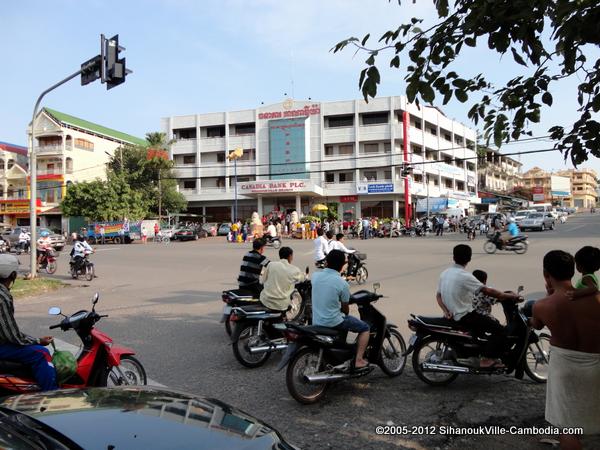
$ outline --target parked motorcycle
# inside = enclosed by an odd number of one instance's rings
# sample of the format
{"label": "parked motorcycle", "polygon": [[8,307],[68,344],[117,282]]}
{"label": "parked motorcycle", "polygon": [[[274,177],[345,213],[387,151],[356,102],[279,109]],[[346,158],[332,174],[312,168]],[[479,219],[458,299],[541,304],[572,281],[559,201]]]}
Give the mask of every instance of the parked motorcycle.
{"label": "parked motorcycle", "polygon": [[231,290],[226,290],[222,292],[222,300],[225,304],[223,308],[222,315],[220,322],[225,324],[225,328],[228,335],[231,336],[232,332],[232,326],[230,320],[231,311],[235,307],[256,305],[260,305],[259,299],[253,297],[253,294],[249,291],[241,289],[235,289]]}
{"label": "parked motorcycle", "polygon": [[84,276],[87,281],[92,281],[95,275],[95,270],[94,265],[89,259],[89,255],[86,254],[80,266],[76,270],[75,264],[75,260],[71,258],[70,265],[70,273],[72,278],[75,279],[79,278],[79,276]]}
{"label": "parked motorcycle", "polygon": [[292,397],[300,403],[307,404],[316,403],[321,399],[332,382],[362,377],[367,375],[374,370],[373,364],[379,366],[388,376],[393,377],[400,375],[405,367],[406,359],[406,345],[396,326],[387,322],[386,317],[372,305],[384,296],[376,293],[379,286],[378,282],[373,286],[374,292],[362,290],[353,294],[350,299],[350,304],[357,304],[361,319],[370,325],[370,337],[365,356],[371,365],[361,369],[352,368],[356,352],[356,345],[347,343],[347,333],[326,327],[316,326],[302,326],[295,324],[286,324],[287,329],[285,334],[289,344],[278,370],[287,366],[286,377],[287,388]]}
{"label": "parked motorcycle", "polygon": [[[83,347],[77,358],[77,369],[75,374],[61,384],[61,388],[81,388],[94,386],[147,385],[147,378],[144,367],[134,356],[135,351],[114,344],[112,338],[93,327],[100,319],[108,316],[99,314],[94,310],[99,298],[98,292],[92,297],[92,311],[81,310],[68,317],[63,315],[64,319],[60,323],[49,327],[51,329],[59,328],[63,331],[74,330],[82,341]],[[39,390],[39,387],[34,380],[30,366],[10,361],[0,361],[0,390],[16,393],[25,393]],[[50,315],[62,315],[59,307],[52,307],[48,310]]]}
{"label": "parked motorcycle", "polygon": [[501,233],[497,232],[492,235],[488,235],[488,240],[484,244],[484,251],[489,254],[493,254],[498,250],[513,251],[517,254],[522,254],[526,253],[528,246],[528,236],[524,235],[520,235],[510,239],[503,244],[500,241],[500,234]]}
{"label": "parked motorcycle", "polygon": [[[528,301],[521,309],[515,302],[502,302],[506,320],[506,338],[501,358],[505,367],[479,367],[479,362],[486,340],[476,336],[452,319],[411,315],[412,319],[408,321],[410,329],[416,333],[410,338],[407,355],[412,352],[412,365],[417,376],[425,383],[436,386],[447,385],[453,381],[461,374],[487,375],[494,374],[509,374],[514,372],[516,378],[522,379],[524,372],[534,381],[540,383],[546,383],[549,364],[550,335],[543,333],[538,333],[529,326],[528,320],[531,316],[534,301]],[[518,294],[523,290],[519,287]]]}
{"label": "parked motorcycle", "polygon": [[43,255],[39,264],[39,269],[45,269],[48,274],[54,274],[57,269],[57,261],[56,263],[57,254],[52,248],[48,248]]}
{"label": "parked motorcycle", "polygon": [[231,338],[234,357],[243,365],[250,368],[262,366],[269,358],[272,352],[283,350],[287,348],[287,341],[284,334],[286,328],[284,321],[306,324],[312,321],[312,305],[311,300],[312,284],[309,278],[295,285],[301,299],[300,303],[292,304],[287,312],[274,311],[267,308],[260,303],[253,305],[234,307],[230,315],[230,321],[234,324],[233,333]]}

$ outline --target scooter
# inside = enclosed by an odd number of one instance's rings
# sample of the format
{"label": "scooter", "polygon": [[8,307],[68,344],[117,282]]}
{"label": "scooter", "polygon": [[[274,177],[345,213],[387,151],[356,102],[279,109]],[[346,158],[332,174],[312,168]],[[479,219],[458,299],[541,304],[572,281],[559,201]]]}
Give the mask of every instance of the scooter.
{"label": "scooter", "polygon": [[[51,329],[61,328],[62,331],[74,330],[82,341],[83,347],[77,358],[77,368],[76,373],[62,383],[61,388],[81,388],[95,386],[147,385],[147,379],[144,367],[134,356],[135,352],[125,347],[114,345],[112,338],[98,330],[94,327],[97,322],[109,315],[100,315],[94,310],[99,298],[98,292],[92,297],[92,311],[81,310],[68,317],[63,315],[64,319],[60,323],[49,327]],[[17,362],[5,361],[0,361],[0,390],[15,393],[24,393],[39,391],[39,387],[34,380],[30,367]],[[62,315],[59,307],[52,307],[48,310],[50,315]]]}
{"label": "scooter", "polygon": [[285,354],[278,368],[280,370],[287,366],[286,381],[288,391],[295,400],[303,404],[317,403],[324,395],[331,383],[366,376],[374,370],[374,365],[378,365],[386,375],[393,377],[401,375],[406,363],[406,345],[396,326],[387,322],[386,317],[372,305],[384,296],[376,293],[380,284],[374,283],[373,292],[362,290],[352,294],[349,303],[358,305],[360,318],[370,325],[370,337],[365,356],[370,363],[368,367],[356,369],[353,364],[356,353],[356,345],[347,343],[347,333],[331,328],[319,326],[302,326],[295,324],[286,324],[287,329],[285,334],[289,344]]}
{"label": "scooter", "polygon": [[[363,253],[355,252],[355,253],[348,255],[348,265],[350,265],[351,259],[353,260],[352,264],[354,265],[354,280],[357,284],[361,285],[366,283],[368,279],[368,271],[366,265],[367,254]],[[341,276],[349,281],[346,271],[341,273]]]}
{"label": "scooter", "polygon": [[225,328],[228,335],[231,336],[232,332],[232,326],[230,320],[231,311],[235,307],[256,305],[260,305],[259,299],[253,297],[253,294],[249,291],[241,289],[235,289],[231,290],[226,290],[222,292],[222,300],[225,304],[223,308],[222,315],[220,322],[225,324]]}
{"label": "scooter", "polygon": [[231,338],[234,356],[244,367],[253,368],[261,366],[269,359],[271,353],[287,349],[287,341],[284,334],[286,327],[283,321],[305,324],[311,323],[312,317],[312,304],[311,300],[312,288],[311,280],[307,279],[295,285],[295,290],[301,299],[299,303],[292,302],[288,311],[284,312],[270,310],[261,304],[233,307],[229,320],[234,326]]}
{"label": "scooter", "polygon": [[70,264],[70,274],[73,279],[79,278],[79,276],[83,275],[87,281],[92,281],[95,275],[95,268],[93,263],[89,259],[89,254],[86,254],[79,268],[75,269],[75,263],[74,259],[71,259]]}
{"label": "scooter", "polygon": [[529,242],[528,241],[528,236],[524,235],[520,235],[510,239],[503,244],[500,241],[500,232],[496,232],[496,233],[492,235],[488,235],[488,240],[484,244],[484,251],[489,254],[493,254],[498,250],[508,251],[512,251],[518,254],[523,254],[527,252]]}
{"label": "scooter", "polygon": [[48,274],[54,274],[57,269],[57,265],[56,261],[57,255],[53,248],[48,248],[45,253],[41,259],[39,266],[40,269],[45,269]]}
{"label": "scooter", "polygon": [[[531,316],[534,301],[528,301],[520,310],[515,302],[502,302],[507,323],[506,330],[507,335],[501,357],[504,367],[479,367],[482,350],[487,342],[484,338],[475,336],[468,330],[452,319],[418,316],[411,314],[411,318],[408,322],[410,328],[415,334],[411,337],[406,355],[412,353],[412,363],[414,371],[421,380],[430,385],[439,386],[446,385],[452,382],[461,374],[485,375],[514,373],[517,379],[522,379],[525,372],[534,382],[546,383],[549,364],[550,335],[536,332],[528,325],[528,320]],[[518,294],[524,289],[520,286]]]}
{"label": "scooter", "polygon": [[281,240],[279,236],[272,237],[266,234],[265,238],[266,242],[266,246],[272,247],[275,249],[279,249],[281,246]]}

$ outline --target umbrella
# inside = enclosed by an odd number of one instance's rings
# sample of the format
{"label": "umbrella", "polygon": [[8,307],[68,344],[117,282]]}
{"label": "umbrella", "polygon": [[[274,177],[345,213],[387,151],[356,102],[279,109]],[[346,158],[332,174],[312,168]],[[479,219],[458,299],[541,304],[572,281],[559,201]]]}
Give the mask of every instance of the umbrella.
{"label": "umbrella", "polygon": [[322,204],[317,204],[313,206],[312,210],[315,211],[327,211],[328,209],[328,207],[326,205]]}

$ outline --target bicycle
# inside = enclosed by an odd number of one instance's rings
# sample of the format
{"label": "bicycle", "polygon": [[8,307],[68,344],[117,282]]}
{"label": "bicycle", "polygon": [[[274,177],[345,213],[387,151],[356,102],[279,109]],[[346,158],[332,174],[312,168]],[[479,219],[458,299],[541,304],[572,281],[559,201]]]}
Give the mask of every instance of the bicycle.
{"label": "bicycle", "polygon": [[163,236],[159,234],[157,236],[156,234],[153,241],[156,243],[169,244],[170,242],[170,238],[167,236]]}

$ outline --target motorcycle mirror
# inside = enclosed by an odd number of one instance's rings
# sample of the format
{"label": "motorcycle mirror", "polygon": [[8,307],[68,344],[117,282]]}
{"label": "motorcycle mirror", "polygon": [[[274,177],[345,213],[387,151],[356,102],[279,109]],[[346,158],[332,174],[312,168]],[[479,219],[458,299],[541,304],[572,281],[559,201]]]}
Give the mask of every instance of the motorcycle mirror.
{"label": "motorcycle mirror", "polygon": [[92,302],[92,304],[95,306],[98,302],[99,298],[99,294],[100,293],[96,292],[93,297]]}
{"label": "motorcycle mirror", "polygon": [[373,288],[374,292],[377,292],[378,288],[379,290],[381,286],[379,282],[377,282],[373,284]]}
{"label": "motorcycle mirror", "polygon": [[53,306],[55,307],[49,307],[48,314],[51,315],[59,315],[61,314],[61,310],[60,307]]}
{"label": "motorcycle mirror", "polygon": [[520,285],[518,288],[517,293],[520,293],[524,291],[524,286]]}
{"label": "motorcycle mirror", "polygon": [[306,265],[305,273],[308,275],[310,271],[309,267],[307,266]]}

